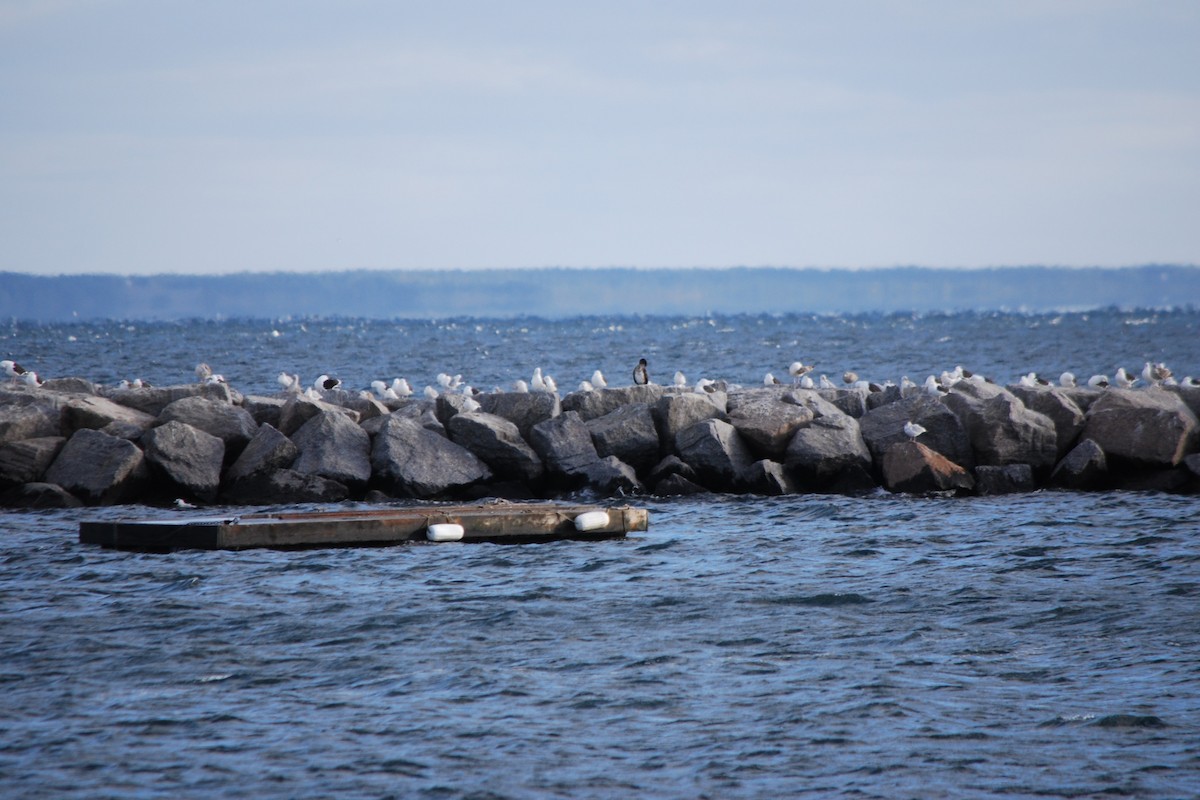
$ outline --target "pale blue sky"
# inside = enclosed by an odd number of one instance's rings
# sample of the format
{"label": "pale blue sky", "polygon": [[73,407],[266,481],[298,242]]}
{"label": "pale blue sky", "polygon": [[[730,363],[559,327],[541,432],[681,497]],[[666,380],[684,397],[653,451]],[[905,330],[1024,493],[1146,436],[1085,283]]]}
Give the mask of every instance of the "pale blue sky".
{"label": "pale blue sky", "polygon": [[849,2],[260,2],[133,0],[0,0],[0,270],[49,274],[573,266],[832,266],[1200,263],[1200,2],[1121,2],[1102,0]]}

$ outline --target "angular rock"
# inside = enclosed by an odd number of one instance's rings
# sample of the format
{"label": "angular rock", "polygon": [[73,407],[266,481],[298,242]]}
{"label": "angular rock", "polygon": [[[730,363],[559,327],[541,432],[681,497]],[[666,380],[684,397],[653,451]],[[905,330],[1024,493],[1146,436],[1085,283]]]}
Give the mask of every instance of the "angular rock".
{"label": "angular rock", "polygon": [[0,506],[12,508],[47,509],[76,508],[83,505],[81,501],[56,484],[32,482],[12,488],[0,495]]}
{"label": "angular rock", "polygon": [[1180,397],[1192,412],[1195,415],[1200,419],[1200,387],[1195,387],[1179,385],[1161,387],[1165,390]]}
{"label": "angular rock", "polygon": [[302,394],[290,396],[280,411],[279,430],[286,435],[290,436],[298,430],[309,420],[321,413],[326,412],[338,413],[344,415],[353,422],[358,423],[358,416],[357,412],[318,400],[312,399]]}
{"label": "angular rock", "polygon": [[1042,388],[1032,388],[1015,386],[1010,389],[1027,407],[1045,415],[1053,422],[1056,430],[1056,455],[1059,460],[1073,447],[1085,424],[1085,416],[1082,410],[1065,389],[1056,387]]}
{"label": "angular rock", "polygon": [[689,480],[695,480],[695,470],[676,455],[669,455],[652,468],[647,475],[646,480],[647,485],[656,485],[670,475],[681,475]]}
{"label": "angular rock", "polygon": [[241,400],[241,395],[233,390],[226,383],[194,383],[171,386],[130,389],[109,389],[103,391],[104,396],[121,405],[136,409],[156,417],[171,403],[187,397],[201,397],[220,402],[232,404]]}
{"label": "angular rock", "polygon": [[251,414],[242,407],[198,396],[182,398],[167,405],[158,416],[159,424],[174,421],[182,422],[218,438],[224,443],[227,456],[231,462],[241,452],[257,431],[258,426]]}
{"label": "angular rock", "polygon": [[786,392],[771,388],[741,391],[731,394],[728,401],[729,422],[738,432],[755,453],[770,458],[782,458],[792,437],[798,429],[810,423],[814,414],[808,407],[784,401]]}
{"label": "angular rock", "polygon": [[1035,490],[1036,486],[1032,468],[1027,464],[1011,464],[1003,466],[977,466],[975,470],[976,492],[980,495],[995,495],[1030,492]]}
{"label": "angular rock", "polygon": [[323,411],[307,421],[290,437],[300,453],[291,468],[296,471],[330,479],[345,485],[352,491],[365,488],[372,475],[370,436],[355,422],[344,414],[334,411]]}
{"label": "angular rock", "polygon": [[137,492],[145,485],[148,475],[142,451],[130,441],[89,429],[80,429],[70,437],[46,472],[44,481],[56,484],[88,504],[115,504],[134,498]]}
{"label": "angular rock", "polygon": [[891,403],[900,401],[902,397],[900,386],[894,384],[890,384],[883,387],[881,391],[869,392],[866,398],[867,410],[871,410]]}
{"label": "angular rock", "polygon": [[118,404],[104,397],[89,395],[76,395],[70,397],[62,407],[62,423],[64,434],[68,436],[81,428],[103,429],[115,435],[137,432],[134,436],[123,435],[122,438],[135,438],[154,425],[156,418],[144,412]]}
{"label": "angular rock", "polygon": [[562,412],[576,411],[584,422],[609,414],[624,405],[636,403],[654,404],[667,393],[664,387],[654,384],[598,389],[589,392],[585,391],[572,392],[562,399]]}
{"label": "angular rock", "polygon": [[254,505],[282,505],[286,504],[339,502],[345,500],[349,494],[347,487],[336,481],[316,475],[303,473],[288,469],[277,469],[263,472],[258,472],[230,483],[221,493],[221,500],[231,504]]}
{"label": "angular rock", "polygon": [[714,419],[699,422],[681,432],[677,437],[676,450],[682,460],[692,466],[701,482],[708,487],[722,491],[733,490],[743,472],[756,460],[736,429],[731,424]]}
{"label": "angular rock", "polygon": [[830,389],[822,390],[818,389],[817,391],[822,397],[847,415],[857,419],[861,418],[869,410],[867,401],[868,393],[866,389]]}
{"label": "angular rock", "polygon": [[221,470],[224,458],[225,446],[221,439],[180,421],[172,420],[147,432],[143,439],[146,461],[175,487],[187,494],[205,502],[215,501],[220,486]]}
{"label": "angular rock", "polygon": [[883,456],[881,467],[885,486],[889,491],[919,494],[950,491],[970,491],[975,485],[971,476],[963,467],[950,461],[939,453],[918,442],[907,441],[892,445]]}
{"label": "angular rock", "polygon": [[680,474],[670,474],[654,485],[654,494],[661,496],[682,496],[709,493],[709,490]]}
{"label": "angular rock", "polygon": [[83,378],[73,377],[66,377],[62,378],[52,378],[44,381],[41,388],[45,391],[73,394],[94,395],[98,394],[98,388],[96,384]]}
{"label": "angular rock", "polygon": [[229,469],[225,476],[226,482],[238,481],[259,473],[288,468],[294,463],[300,452],[292,441],[269,423],[262,423],[256,433]]}
{"label": "angular rock", "polygon": [[995,466],[1019,463],[1029,464],[1035,471],[1050,470],[1057,461],[1057,431],[1052,421],[1043,414],[1029,409],[1014,395],[1002,387],[977,381],[963,380],[955,384],[949,393],[943,395],[942,401],[961,420],[970,440],[977,464]]}
{"label": "angular rock", "polygon": [[447,431],[451,440],[469,450],[485,462],[495,475],[508,479],[529,482],[537,481],[543,475],[544,469],[542,462],[533,449],[521,436],[516,424],[499,416],[482,412],[469,412],[454,415],[450,418]]}
{"label": "angular rock", "polygon": [[586,469],[599,457],[588,429],[577,412],[569,411],[533,426],[529,442],[544,464],[547,472],[572,481],[586,478]]}
{"label": "angular rock", "polygon": [[391,414],[391,409],[369,393],[364,391],[350,397],[340,404],[344,408],[357,412],[359,424],[373,418]]}
{"label": "angular rock", "polygon": [[593,441],[598,456],[602,459],[613,455],[639,472],[646,471],[659,461],[660,444],[657,426],[649,406],[641,403],[635,403],[620,408],[603,416],[585,422]]}
{"label": "angular rock", "polygon": [[1106,456],[1103,450],[1094,440],[1085,438],[1069,452],[1053,471],[1048,482],[1050,486],[1075,490],[1093,490],[1102,488],[1106,480],[1108,469]]}
{"label": "angular rock", "polygon": [[762,459],[751,464],[740,476],[740,482],[747,490],[753,493],[771,496],[777,496],[797,493],[797,487],[783,464],[766,459]]}
{"label": "angular rock", "polygon": [[9,487],[38,482],[55,458],[66,441],[64,436],[41,437],[8,443],[0,445],[0,487]]}
{"label": "angular rock", "polygon": [[454,393],[444,392],[438,396],[434,402],[434,411],[437,418],[443,427],[447,427],[450,419],[457,414],[480,410],[482,406],[475,400],[460,393]]}
{"label": "angular rock", "polygon": [[1076,387],[1060,387],[1059,391],[1074,403],[1086,414],[1093,402],[1103,396],[1107,389],[1099,389],[1083,386]]}
{"label": "angular rock", "polygon": [[243,402],[242,406],[251,416],[258,425],[269,424],[279,430],[282,409],[286,402],[287,397],[275,396],[246,395]]}
{"label": "angular rock", "polygon": [[666,394],[653,405],[653,412],[658,428],[660,442],[673,449],[676,436],[684,429],[702,420],[712,418],[727,420],[727,416],[723,409],[712,401],[712,395],[690,392]]}
{"label": "angular rock", "polygon": [[862,437],[859,422],[848,415],[840,414],[836,416],[824,416],[816,419],[807,427],[797,429],[786,451],[786,466],[802,484],[816,488],[827,488],[848,472],[855,471],[869,472],[873,463],[870,451]]}
{"label": "angular rock", "polygon": [[1199,424],[1197,418],[1178,395],[1156,388],[1141,390],[1110,389],[1090,406],[1082,436],[1095,441],[1109,460],[1116,459],[1140,468],[1167,468],[1179,465],[1185,456],[1196,451]]}
{"label": "angular rock", "polygon": [[492,479],[492,473],[485,463],[467,449],[422,427],[416,421],[391,414],[376,436],[371,451],[370,463],[373,469],[373,480],[377,487],[397,496],[431,497],[459,490]]}
{"label": "angular rock", "polygon": [[48,393],[28,393],[19,391],[0,394],[0,443],[23,440],[33,438],[61,435],[62,399]]}
{"label": "angular rock", "polygon": [[875,464],[880,464],[887,450],[894,444],[909,441],[902,428],[911,420],[927,429],[920,437],[921,443],[940,453],[952,462],[969,468],[974,466],[974,458],[969,437],[957,416],[937,399],[922,393],[918,393],[894,403],[871,410],[859,420],[861,434],[870,451]]}
{"label": "angular rock", "polygon": [[509,392],[507,393],[492,393],[480,395],[475,398],[480,405],[481,411],[499,416],[512,422],[516,425],[523,439],[530,441],[533,426],[556,417],[562,412],[561,402],[557,394],[542,392],[533,392],[525,393]]}
{"label": "angular rock", "polygon": [[629,494],[640,493],[644,490],[633,468],[616,457],[611,455],[592,462],[584,469],[588,485],[600,492],[608,494]]}

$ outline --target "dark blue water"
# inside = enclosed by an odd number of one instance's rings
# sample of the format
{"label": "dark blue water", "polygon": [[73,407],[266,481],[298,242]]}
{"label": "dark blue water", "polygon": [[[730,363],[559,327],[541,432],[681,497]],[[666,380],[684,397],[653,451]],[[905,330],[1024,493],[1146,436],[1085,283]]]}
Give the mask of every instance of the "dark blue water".
{"label": "dark blue water", "polygon": [[[0,795],[16,797],[869,797],[1192,797],[1200,786],[1200,499],[1149,493],[1078,494],[1045,492],[1002,498],[839,497],[640,499],[651,511],[650,531],[619,541],[511,546],[444,544],[371,549],[130,554],[77,544],[78,520],[177,513],[131,507],[0,515]],[[883,378],[968,365],[1003,377],[1029,371],[1107,371],[1153,358],[1200,375],[1199,314],[1103,313],[1089,317],[758,318],[430,324],[287,322],[10,329],[1,346],[31,368],[104,380],[140,375],[165,384],[189,377],[195,361],[206,360],[244,390],[271,391],[276,371],[339,372],[354,381],[401,374],[423,384],[444,368],[484,385],[526,376],[536,364],[573,383],[600,366],[616,376],[640,352],[665,369],[750,382],[798,357]]]}
{"label": "dark blue water", "polygon": [[484,390],[527,379],[538,365],[557,379],[562,392],[572,390],[598,367],[615,383],[628,384],[637,359],[647,357],[654,382],[669,384],[678,369],[693,382],[700,377],[757,385],[768,371],[787,380],[787,365],[798,359],[837,380],[847,369],[873,381],[898,380],[904,374],[915,380],[961,365],[1006,384],[1032,370],[1057,378],[1065,369],[1085,377],[1100,372],[1111,376],[1119,366],[1138,373],[1146,360],[1167,362],[1179,376],[1200,374],[1200,311],[1101,311],[1069,314],[968,313],[951,315],[864,315],[843,317],[784,315],[546,320],[463,320],[439,321],[319,320],[144,322],[35,326],[13,323],[0,331],[0,353],[47,377],[77,375],[105,384],[140,377],[160,385],[192,381],[194,365],[203,360],[244,392],[275,393],[278,372],[298,373],[308,386],[320,374],[338,375],[349,388],[368,388],[372,380],[404,376],[416,387],[434,383],[437,373],[462,374],[466,382]]}

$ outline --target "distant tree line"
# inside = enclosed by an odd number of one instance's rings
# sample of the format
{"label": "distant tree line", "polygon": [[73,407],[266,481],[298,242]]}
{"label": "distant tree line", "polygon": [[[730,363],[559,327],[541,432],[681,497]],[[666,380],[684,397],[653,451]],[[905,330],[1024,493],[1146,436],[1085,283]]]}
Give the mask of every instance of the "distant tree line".
{"label": "distant tree line", "polygon": [[552,318],[585,315],[813,312],[817,313],[918,312],[973,310],[1071,310],[1111,306],[1156,308],[1200,305],[1200,269],[1194,266],[1150,265],[1118,269],[1094,268],[1024,267],[960,270],[901,267],[860,271],[772,268],[689,269],[509,269],[478,271],[356,271],[313,273],[244,273],[214,276],[188,275],[119,276],[115,275],[37,276],[13,272],[0,273],[0,316],[35,322],[106,319],[269,318],[332,316],[380,318],[510,317],[524,315]]}

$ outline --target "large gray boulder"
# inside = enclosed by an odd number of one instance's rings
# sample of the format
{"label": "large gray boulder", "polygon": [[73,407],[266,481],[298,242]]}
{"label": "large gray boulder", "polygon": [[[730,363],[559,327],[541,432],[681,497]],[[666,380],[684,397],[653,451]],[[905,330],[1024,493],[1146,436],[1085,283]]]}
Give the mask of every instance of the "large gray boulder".
{"label": "large gray boulder", "polygon": [[330,503],[344,501],[350,495],[347,487],[336,481],[316,475],[303,473],[288,469],[275,469],[255,473],[232,482],[221,492],[221,501],[232,504],[255,505],[276,505],[306,503]]}
{"label": "large gray boulder", "polygon": [[492,479],[492,472],[484,462],[466,448],[424,428],[414,420],[398,417],[392,414],[375,437],[370,459],[375,486],[395,496],[431,497],[461,490]]}
{"label": "large gray boulder", "polygon": [[62,434],[61,418],[63,401],[60,396],[50,393],[17,390],[0,392],[0,444],[8,442],[40,437],[57,436]]}
{"label": "large gray boulder", "polygon": [[353,491],[365,487],[372,474],[370,437],[359,425],[344,414],[325,410],[309,420],[290,437],[300,453],[290,468],[299,472],[316,475],[342,483]]}
{"label": "large gray boulder", "polygon": [[482,412],[469,412],[453,415],[446,427],[451,440],[472,452],[488,465],[494,474],[504,479],[534,482],[541,478],[545,468],[533,448],[521,436],[518,428],[514,423],[499,416]]}
{"label": "large gray boulder", "polygon": [[598,456],[602,459],[613,455],[640,473],[644,473],[659,461],[660,445],[658,430],[649,406],[641,403],[634,403],[619,408],[603,416],[590,420],[585,423],[595,445]]}
{"label": "large gray boulder", "polygon": [[529,442],[543,462],[547,471],[571,483],[586,479],[588,466],[600,459],[589,431],[579,414],[574,411],[568,411],[558,416],[535,425],[531,432]]}
{"label": "large gray boulder", "polygon": [[169,403],[188,397],[201,397],[229,404],[241,402],[241,395],[224,383],[193,383],[171,386],[105,390],[104,395],[118,404],[132,408],[157,417]]}
{"label": "large gray boulder", "polygon": [[1056,455],[1059,460],[1073,447],[1085,424],[1084,412],[1065,389],[1056,387],[1036,388],[1018,386],[1010,387],[1013,394],[1019,398],[1028,408],[1045,415],[1053,422],[1056,432]]}
{"label": "large gray boulder", "polygon": [[290,395],[286,397],[280,396],[245,395],[242,406],[249,413],[258,425],[269,424],[277,429],[279,428],[282,409]]}
{"label": "large gray boulder", "polygon": [[740,477],[756,459],[735,428],[731,424],[715,419],[709,419],[697,423],[681,432],[676,439],[676,449],[680,458],[694,469],[701,483],[714,490],[727,491],[737,488]]}
{"label": "large gray boulder", "polygon": [[83,505],[81,501],[62,488],[53,483],[33,482],[14,487],[0,495],[0,506],[13,508],[46,509],[76,508]]}
{"label": "large gray boulder", "polygon": [[199,396],[179,399],[167,405],[158,416],[159,424],[178,421],[221,439],[231,460],[241,452],[257,431],[258,425],[251,414],[242,407]]}
{"label": "large gray boulder", "polygon": [[977,464],[995,466],[1022,463],[1028,464],[1035,470],[1050,470],[1057,461],[1057,432],[1053,422],[1045,415],[1027,408],[1021,400],[1004,388],[982,382],[965,380],[957,382],[941,400],[962,421],[970,440]]}
{"label": "large gray boulder", "polygon": [[786,468],[783,464],[767,459],[762,459],[751,464],[740,476],[740,482],[749,492],[770,496],[793,494],[797,492],[797,487]]}
{"label": "large gray boulder", "polygon": [[906,441],[890,446],[882,459],[881,468],[886,489],[895,492],[925,494],[940,492],[966,492],[974,489],[974,480],[964,468],[950,461],[939,453],[918,442]]}
{"label": "large gray boulder", "polygon": [[80,429],[70,437],[46,472],[45,482],[56,484],[86,503],[106,505],[120,503],[134,498],[139,490],[145,485],[148,475],[142,450],[130,441],[90,429]]}
{"label": "large gray boulder", "polygon": [[64,434],[68,436],[80,429],[103,429],[115,435],[117,430],[125,431],[133,435],[125,435],[121,438],[136,438],[155,424],[156,417],[139,410],[121,405],[103,397],[83,394],[70,396],[62,406],[62,425]]}
{"label": "large gray boulder", "polygon": [[1107,459],[1103,450],[1094,440],[1085,438],[1075,447],[1068,454],[1056,467],[1049,478],[1049,484],[1055,487],[1076,490],[1094,490],[1102,488],[1106,482],[1108,471]]}
{"label": "large gray boulder", "polygon": [[625,495],[644,492],[644,488],[631,465],[626,464],[615,456],[610,455],[590,463],[585,469],[587,484],[597,491],[607,494],[618,494]]}
{"label": "large gray boulder", "polygon": [[1027,464],[1011,464],[1003,466],[976,466],[974,473],[977,495],[995,495],[1030,492],[1035,490],[1036,486],[1032,468]]}
{"label": "large gray boulder", "polygon": [[41,437],[6,443],[0,446],[0,488],[32,483],[39,481],[62,448],[66,441],[64,436]]}
{"label": "large gray boulder", "polygon": [[875,464],[880,464],[891,445],[909,441],[903,429],[907,422],[912,421],[925,428],[926,432],[919,437],[921,443],[941,454],[954,463],[970,469],[975,463],[970,440],[963,425],[952,411],[937,399],[921,392],[872,410],[859,419],[860,432],[870,451]]}
{"label": "large gray boulder", "polygon": [[772,459],[782,459],[793,436],[798,429],[810,423],[814,417],[813,413],[808,407],[784,400],[789,393],[785,390],[769,388],[732,392],[728,398],[728,420],[756,454]]}
{"label": "large gray boulder", "polygon": [[1096,442],[1110,460],[1116,459],[1140,468],[1165,468],[1178,466],[1185,456],[1196,451],[1199,424],[1197,418],[1178,395],[1156,388],[1142,390],[1110,389],[1090,406],[1082,436]]}
{"label": "large gray boulder", "polygon": [[1168,385],[1161,387],[1166,391],[1176,395],[1180,397],[1192,412],[1195,415],[1200,419],[1200,387],[1187,386],[1181,385]]}
{"label": "large gray boulder", "polygon": [[224,458],[225,446],[221,439],[185,423],[173,420],[147,432],[143,439],[146,462],[171,484],[188,495],[205,502],[215,501],[220,486],[221,470]]}
{"label": "large gray boulder", "polygon": [[789,470],[802,484],[812,488],[822,489],[832,485],[842,476],[851,471],[869,474],[872,466],[871,453],[862,437],[859,421],[843,413],[835,416],[823,416],[813,420],[808,426],[796,430],[787,448],[785,464]]}
{"label": "large gray boulder", "polygon": [[298,430],[309,420],[324,412],[338,413],[344,415],[353,422],[358,423],[358,413],[352,410],[320,400],[310,398],[302,393],[289,397],[280,410],[279,424],[278,429],[286,435],[290,436]]}
{"label": "large gray boulder", "polygon": [[609,414],[622,406],[638,403],[653,405],[666,394],[666,389],[660,385],[651,384],[612,388],[596,389],[592,391],[578,391],[568,394],[562,401],[562,412],[576,411],[584,422]]}
{"label": "large gray boulder", "polygon": [[481,411],[504,418],[516,425],[522,438],[529,442],[533,426],[558,416],[563,411],[560,399],[557,394],[545,392],[532,392],[526,393],[508,392],[506,393],[492,393],[480,395],[475,398],[480,405]]}
{"label": "large gray boulder", "polygon": [[288,468],[295,462],[299,452],[295,444],[269,423],[262,423],[254,436],[228,470],[225,476],[226,482],[235,482],[259,473]]}
{"label": "large gray boulder", "polygon": [[728,421],[727,415],[722,407],[726,401],[724,393],[721,393],[721,406],[712,400],[713,396],[707,393],[687,392],[666,394],[657,401],[653,407],[653,411],[658,427],[660,442],[673,450],[676,437],[683,430],[700,421],[713,418]]}

